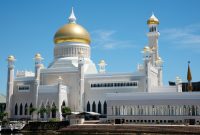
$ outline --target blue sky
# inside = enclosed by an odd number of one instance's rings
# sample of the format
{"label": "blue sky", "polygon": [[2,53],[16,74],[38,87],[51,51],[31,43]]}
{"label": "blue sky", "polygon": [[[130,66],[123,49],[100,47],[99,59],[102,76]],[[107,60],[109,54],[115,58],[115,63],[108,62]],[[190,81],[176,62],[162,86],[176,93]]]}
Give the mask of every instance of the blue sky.
{"label": "blue sky", "polygon": [[174,81],[176,76],[180,76],[184,82],[186,80],[187,68],[187,61],[191,60],[191,68],[193,77],[193,81],[200,81],[199,72],[200,64],[199,60],[200,54],[200,18],[199,14],[200,10],[199,6],[200,2],[199,0],[148,0],[90,0],[19,0],[1,0],[0,3],[0,59],[0,93],[6,93],[7,64],[6,60],[7,56],[11,54],[15,56],[17,60],[15,66],[15,70],[30,70],[34,71],[34,63],[33,58],[36,52],[40,52],[44,58],[44,65],[47,67],[49,63],[53,60],[53,47],[54,49],[53,37],[55,33],[60,27],[66,23],[72,6],[74,7],[77,22],[86,28],[91,35],[92,41],[91,45],[92,49],[92,59],[97,64],[102,58],[108,63],[107,72],[135,72],[138,63],[142,63],[142,54],[140,53],[142,49],[147,43],[146,33],[148,32],[148,28],[146,24],[147,19],[151,16],[152,11],[160,21],[159,30],[161,35],[159,39],[159,52],[164,61],[163,70],[163,80],[166,85],[169,80]]}

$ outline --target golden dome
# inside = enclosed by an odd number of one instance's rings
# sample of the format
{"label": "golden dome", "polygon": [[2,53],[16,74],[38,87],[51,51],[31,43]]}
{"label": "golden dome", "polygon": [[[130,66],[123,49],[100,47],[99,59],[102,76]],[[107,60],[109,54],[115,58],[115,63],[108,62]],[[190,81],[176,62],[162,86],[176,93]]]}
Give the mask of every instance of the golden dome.
{"label": "golden dome", "polygon": [[158,21],[157,17],[153,16],[155,15],[153,13],[152,16],[147,20],[147,24],[159,24],[159,19]]}
{"label": "golden dome", "polygon": [[56,33],[54,37],[54,40],[55,44],[67,42],[78,42],[83,43],[90,44],[90,42],[91,42],[89,33],[81,26],[75,23],[71,23],[67,24],[60,28]]}

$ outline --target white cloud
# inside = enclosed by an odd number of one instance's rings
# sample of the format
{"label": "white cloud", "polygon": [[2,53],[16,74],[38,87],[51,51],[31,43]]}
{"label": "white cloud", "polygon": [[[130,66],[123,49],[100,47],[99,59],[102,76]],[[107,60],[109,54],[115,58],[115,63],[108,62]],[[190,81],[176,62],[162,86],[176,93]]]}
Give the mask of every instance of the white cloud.
{"label": "white cloud", "polygon": [[200,24],[192,24],[194,25],[189,25],[182,28],[170,28],[162,30],[161,31],[161,32],[163,39],[168,40],[166,41],[173,43],[171,44],[175,44],[178,48],[182,48],[189,49],[187,48],[194,49],[196,52],[196,49],[200,49]]}
{"label": "white cloud", "polygon": [[130,48],[135,47],[135,44],[134,46],[133,41],[127,40],[123,40],[115,38],[115,36],[117,32],[113,30],[97,30],[91,33],[93,41],[93,43],[92,43],[94,48],[106,49],[108,50],[113,49]]}

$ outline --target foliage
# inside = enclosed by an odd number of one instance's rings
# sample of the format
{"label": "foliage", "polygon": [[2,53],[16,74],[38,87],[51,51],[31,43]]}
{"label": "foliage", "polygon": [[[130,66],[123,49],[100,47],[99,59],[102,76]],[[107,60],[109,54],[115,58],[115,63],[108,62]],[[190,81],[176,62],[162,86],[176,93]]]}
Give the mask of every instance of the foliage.
{"label": "foliage", "polygon": [[49,118],[49,122],[59,122],[59,119],[55,118],[51,118],[50,120]]}
{"label": "foliage", "polygon": [[51,111],[54,112],[59,110],[55,107],[57,106],[52,106]]}
{"label": "foliage", "polygon": [[47,109],[43,107],[42,107],[38,110],[38,114],[43,114],[47,112]]}
{"label": "foliage", "polygon": [[0,112],[0,118],[1,122],[4,118],[4,117],[8,116],[8,113],[6,112]]}
{"label": "foliage", "polygon": [[66,116],[71,114],[71,109],[68,107],[64,106],[63,105],[61,109],[62,115],[66,120]]}
{"label": "foliage", "polygon": [[37,112],[37,109],[33,107],[30,107],[29,110],[30,115],[32,115],[36,110]]}

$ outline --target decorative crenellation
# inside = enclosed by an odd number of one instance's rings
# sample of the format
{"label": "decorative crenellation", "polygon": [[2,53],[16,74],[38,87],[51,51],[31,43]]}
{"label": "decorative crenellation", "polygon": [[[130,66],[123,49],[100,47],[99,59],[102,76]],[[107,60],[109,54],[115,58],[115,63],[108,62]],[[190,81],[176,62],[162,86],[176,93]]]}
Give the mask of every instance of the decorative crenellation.
{"label": "decorative crenellation", "polygon": [[34,75],[36,74],[31,71],[17,71],[16,73],[16,77],[31,77],[36,76]]}

